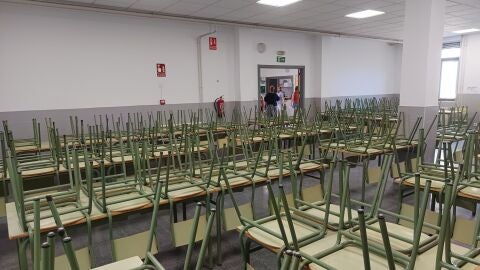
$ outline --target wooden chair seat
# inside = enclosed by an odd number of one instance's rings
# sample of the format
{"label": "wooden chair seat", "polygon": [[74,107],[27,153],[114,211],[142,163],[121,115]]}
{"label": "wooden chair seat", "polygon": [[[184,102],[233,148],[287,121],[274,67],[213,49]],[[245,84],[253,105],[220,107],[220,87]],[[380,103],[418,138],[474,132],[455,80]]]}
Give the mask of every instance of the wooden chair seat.
{"label": "wooden chair seat", "polygon": [[[86,217],[79,211],[75,211],[67,214],[60,215],[60,219],[65,227],[83,223]],[[47,230],[52,230],[57,227],[53,217],[48,217],[50,218],[45,218],[40,220],[40,227],[42,231]],[[57,206],[58,212],[62,212],[74,209],[76,209],[76,205],[71,204],[63,206]],[[51,215],[51,210],[47,207],[40,212],[40,217],[44,216]],[[33,213],[28,215],[27,213],[26,218],[32,220],[33,218]],[[34,226],[33,222],[29,222],[29,228]]]}
{"label": "wooden chair seat", "polygon": [[383,150],[374,148],[367,148],[364,146],[359,146],[357,147],[349,148],[349,151],[362,152],[368,154],[379,154],[383,153]]}
{"label": "wooden chair seat", "polygon": [[323,166],[324,165],[312,162],[308,162],[300,164],[299,168],[301,172],[308,172],[318,170],[320,170]]}
{"label": "wooden chair seat", "polygon": [[[59,167],[59,172],[66,172],[67,170],[66,164],[61,164]],[[85,169],[85,162],[83,161],[79,162],[78,161],[78,165],[80,169]],[[92,163],[94,168],[99,167],[100,164],[96,161],[93,161]],[[74,166],[71,162],[70,165],[71,169],[74,169]]]}
{"label": "wooden chair seat", "polygon": [[[437,251],[437,247],[436,246],[432,248],[431,248],[418,256],[416,261],[415,268],[416,269],[422,270],[427,269],[434,269],[435,265]],[[468,251],[468,249],[459,245],[453,244],[452,242],[451,247],[452,252],[463,254]],[[477,270],[478,265],[471,264],[469,263],[464,265],[461,269],[468,270]],[[480,260],[480,255],[479,255],[474,259],[479,260]],[[442,254],[445,255],[445,253]]]}
{"label": "wooden chair seat", "polygon": [[[254,143],[257,143],[263,141],[263,137],[258,136],[254,136],[253,139],[250,135],[248,138],[248,140]],[[243,140],[239,138],[235,139],[237,140],[237,145],[241,145],[243,141]]]}
{"label": "wooden chair seat", "polygon": [[56,168],[52,167],[47,167],[43,168],[40,168],[28,170],[22,170],[21,173],[22,177],[30,177],[47,175],[54,174],[56,170]]}
{"label": "wooden chair seat", "polygon": [[157,145],[155,150],[166,151],[167,151],[172,147],[176,147],[177,145],[177,147],[180,145],[176,144],[168,145],[170,144],[166,145]]}
{"label": "wooden chair seat", "polygon": [[[131,155],[125,155],[123,158],[125,162],[131,162],[133,160],[133,156]],[[113,157],[112,160],[115,163],[121,163],[122,161],[122,157]]]}
{"label": "wooden chair seat", "polygon": [[293,138],[293,135],[291,134],[280,134],[279,137],[281,139],[288,139]]}
{"label": "wooden chair seat", "polygon": [[[235,164],[236,168],[239,169],[244,169],[248,167],[248,162],[244,160],[245,161],[236,161]],[[228,166],[232,166],[234,165],[233,161],[230,161],[228,164]]]}
{"label": "wooden chair seat", "polygon": [[461,189],[458,194],[459,196],[469,198],[475,200],[480,200],[480,188],[469,186],[468,186]]}
{"label": "wooden chair seat", "polygon": [[[97,142],[97,140],[93,139],[95,140],[85,139],[85,143],[86,145],[90,145],[92,141],[93,142]],[[112,138],[111,141],[112,144],[115,144],[119,142],[119,140],[115,138]],[[110,138],[106,138],[105,141],[105,142],[108,146],[110,143]],[[98,142],[101,142],[101,139],[99,139]],[[126,141],[126,137],[125,136],[124,141]],[[68,144],[71,145],[71,142]],[[64,146],[63,142],[62,145],[63,146]]]}
{"label": "wooden chair seat", "polygon": [[134,197],[139,196],[139,192],[132,192],[115,196],[111,196],[106,199],[107,204],[110,202],[121,200],[126,200],[128,201],[108,205],[108,209],[113,213],[120,213],[132,211],[150,207],[152,205],[150,200],[146,198],[136,198]]}
{"label": "wooden chair seat", "polygon": [[157,157],[161,157],[159,156],[166,157],[167,157],[169,153],[167,150],[162,150],[164,151],[154,151],[154,156]]}
{"label": "wooden chair seat", "polygon": [[[198,169],[195,169],[194,174],[195,172],[195,176],[193,177],[198,178],[202,176],[209,176],[210,172],[210,166],[203,166],[202,170]],[[219,172],[219,170],[218,168],[214,168],[212,172],[212,176],[218,176]],[[215,181],[217,179],[212,179],[212,181]]]}
{"label": "wooden chair seat", "polygon": [[[399,145],[395,144],[395,149],[398,150],[403,150],[403,149],[411,147],[411,145],[405,145],[407,144]],[[386,149],[393,149],[393,145],[389,143],[386,143],[385,146]]]}
{"label": "wooden chair seat", "polygon": [[[244,176],[238,176],[234,174],[230,173],[231,174],[227,174],[228,179],[229,183],[232,188],[245,185],[251,182],[252,181],[248,178]],[[221,181],[221,185],[224,187],[226,187],[226,183],[223,181]]]}
{"label": "wooden chair seat", "polygon": [[[132,187],[129,185],[128,187],[127,185],[133,183],[133,181],[131,182],[126,182],[126,183],[122,181],[123,182],[109,182],[106,186],[107,189],[106,192],[108,195],[108,189],[122,189],[127,188],[131,189]],[[101,182],[93,182],[92,185],[95,192],[99,195],[101,194],[102,184]],[[128,177],[124,179],[128,180],[133,180],[131,175]],[[119,177],[119,181],[123,180],[123,178]]]}
{"label": "wooden chair seat", "polygon": [[441,138],[443,136],[444,140],[446,137],[446,139],[455,140],[459,140],[464,139],[464,135],[460,134],[442,134],[444,135],[439,134],[441,135],[437,136]]}
{"label": "wooden chair seat", "polygon": [[44,165],[41,165],[43,162],[44,164],[47,159],[35,160],[31,159],[33,160],[27,161],[21,161],[20,164],[26,166],[38,165],[42,166]]}
{"label": "wooden chair seat", "polygon": [[333,246],[336,242],[336,233],[332,231],[327,231],[327,233],[325,237],[319,240],[304,246],[300,247],[300,251],[306,254],[310,255],[314,255]]}
{"label": "wooden chair seat", "polygon": [[[262,155],[262,159],[263,161],[267,161],[269,160],[269,156],[268,155],[264,155],[263,157]],[[274,155],[273,154],[270,158],[270,161],[274,161],[276,160],[276,156]]]}
{"label": "wooden chair seat", "polygon": [[[314,208],[311,208],[306,210],[300,211],[296,211],[295,214],[316,222],[322,222],[325,218],[325,212]],[[340,206],[335,204],[330,204],[330,213],[328,219],[329,227],[333,226],[337,226],[339,223],[339,216],[331,214],[332,212],[339,213],[340,213]],[[352,219],[357,219],[358,215],[356,211],[352,211]],[[348,222],[348,213],[349,212],[345,211],[344,216],[344,220]],[[309,215],[302,215],[303,211]],[[311,217],[313,216],[317,217],[314,219]]]}
{"label": "wooden chair seat", "polygon": [[[412,229],[395,223],[387,222],[386,223],[389,234],[393,234],[409,239],[413,239],[414,230]],[[404,253],[409,253],[412,248],[412,244],[402,241],[393,237],[390,237],[390,242],[392,249]],[[382,236],[381,233],[367,228],[368,241],[374,241],[383,244]],[[430,238],[429,234],[422,233],[420,237],[420,245],[426,241],[431,240],[437,237],[433,236],[434,238]],[[378,222],[376,222],[370,225],[380,231],[380,226]],[[357,229],[354,233],[359,236],[359,232]]]}
{"label": "wooden chair seat", "polygon": [[268,178],[263,176],[255,175],[254,174],[253,180],[256,184],[257,183],[265,182]]}
{"label": "wooden chair seat", "polygon": [[337,148],[341,148],[345,147],[345,144],[343,143],[337,143],[333,142],[331,143],[327,143],[321,144],[321,147],[326,148],[326,147]]}
{"label": "wooden chair seat", "polygon": [[[431,181],[431,188],[429,188],[433,191],[439,191],[443,188],[445,183],[441,181]],[[415,184],[415,177],[413,176],[411,177],[406,179],[403,183],[406,185],[410,186],[414,186]],[[425,186],[426,182],[428,179],[421,177],[420,178],[420,186],[423,187]]]}
{"label": "wooden chair seat", "polygon": [[[200,152],[204,152],[208,149],[205,147],[201,147],[203,146],[197,147],[199,146],[194,146],[193,149],[191,148],[190,147],[190,151],[197,152],[197,151]],[[185,152],[181,151],[182,154]]]}
{"label": "wooden chair seat", "polygon": [[[283,240],[265,232],[258,228],[253,227],[248,230],[245,234],[246,236],[270,250],[274,252],[278,252],[284,245]],[[292,220],[296,235],[297,239],[301,239],[318,231],[318,230],[296,220]],[[281,234],[278,223],[276,219],[263,223],[262,226],[267,228],[279,234]],[[289,232],[287,218],[282,216],[282,221],[286,232],[288,241],[292,241],[291,237],[291,233]],[[243,226],[241,226],[236,229],[239,230],[243,229]]]}
{"label": "wooden chair seat", "polygon": [[181,183],[169,184],[168,189],[169,187],[168,196],[170,198],[174,200],[172,201],[179,201],[187,199],[206,194],[205,190],[199,186],[194,186],[189,182],[183,182]]}
{"label": "wooden chair seat", "polygon": [[[273,178],[279,178],[280,174],[280,170],[277,168],[270,168],[268,171],[268,177]],[[265,174],[266,172],[266,167],[262,167],[264,168],[258,168],[257,171],[258,173]],[[287,176],[291,174],[289,172],[288,170],[284,170],[283,172],[283,176]]]}
{"label": "wooden chair seat", "polygon": [[217,131],[223,131],[228,130],[226,129],[228,128],[219,126],[214,129]]}
{"label": "wooden chair seat", "polygon": [[[364,264],[362,251],[361,247],[352,245],[331,254],[320,259],[322,262],[327,264],[336,269],[362,269]],[[332,235],[308,245],[308,249],[306,248],[301,249],[302,251],[306,250],[312,250],[312,255],[332,246],[333,246],[334,242],[335,237],[336,236]],[[370,261],[370,265],[372,270],[383,270],[388,269],[388,263],[386,259],[382,256],[377,255],[373,253],[369,254]],[[310,262],[307,269],[314,270],[325,269],[320,266]],[[396,264],[396,269],[403,269],[402,265]],[[329,244],[329,241],[333,243]]]}
{"label": "wooden chair seat", "polygon": [[26,152],[30,152],[38,150],[38,147],[35,145],[26,145],[24,146],[15,146],[15,150],[17,153]]}

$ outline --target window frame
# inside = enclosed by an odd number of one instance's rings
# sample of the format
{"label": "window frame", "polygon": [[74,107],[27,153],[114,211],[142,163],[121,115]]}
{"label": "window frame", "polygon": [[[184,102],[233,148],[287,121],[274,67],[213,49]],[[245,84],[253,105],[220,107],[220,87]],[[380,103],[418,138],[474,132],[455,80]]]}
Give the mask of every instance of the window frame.
{"label": "window frame", "polygon": [[[456,57],[441,58],[440,73],[440,80],[439,87],[438,91],[439,95],[438,101],[455,101],[457,96],[458,89],[458,85],[460,73],[460,67],[461,55],[461,51],[460,52],[460,56]],[[453,98],[441,98],[440,95],[441,88],[442,72],[443,63],[447,61],[457,61],[458,68],[457,69],[457,73],[455,85],[455,97]],[[445,44],[444,45],[442,49],[446,49]],[[459,47],[457,47],[461,50],[461,46]]]}

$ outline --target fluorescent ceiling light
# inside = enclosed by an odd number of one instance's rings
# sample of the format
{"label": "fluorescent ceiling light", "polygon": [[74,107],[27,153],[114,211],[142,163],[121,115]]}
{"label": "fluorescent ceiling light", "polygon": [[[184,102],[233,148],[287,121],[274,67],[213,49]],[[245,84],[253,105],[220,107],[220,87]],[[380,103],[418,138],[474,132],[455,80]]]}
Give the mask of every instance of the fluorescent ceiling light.
{"label": "fluorescent ceiling light", "polygon": [[281,7],[286,6],[300,1],[302,0],[260,0],[256,2],[259,4],[268,5],[277,7]]}
{"label": "fluorescent ceiling light", "polygon": [[480,29],[475,28],[471,28],[470,29],[466,29],[454,31],[452,32],[458,34],[463,34],[468,33],[480,31]]}
{"label": "fluorescent ceiling light", "polygon": [[384,14],[385,12],[373,10],[363,10],[365,11],[361,11],[345,15],[347,17],[353,18],[360,19],[371,17]]}

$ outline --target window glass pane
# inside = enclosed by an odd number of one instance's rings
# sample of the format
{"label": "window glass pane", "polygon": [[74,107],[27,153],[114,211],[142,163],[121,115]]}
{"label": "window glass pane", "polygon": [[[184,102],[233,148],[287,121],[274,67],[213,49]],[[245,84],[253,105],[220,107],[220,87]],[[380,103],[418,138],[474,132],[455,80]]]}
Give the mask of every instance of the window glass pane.
{"label": "window glass pane", "polygon": [[458,70],[458,66],[459,60],[443,60],[442,63],[441,71],[440,94],[440,99],[455,99],[456,95],[457,82]]}
{"label": "window glass pane", "polygon": [[447,58],[456,58],[460,57],[460,48],[445,48],[447,49],[442,49],[441,56],[442,59]]}

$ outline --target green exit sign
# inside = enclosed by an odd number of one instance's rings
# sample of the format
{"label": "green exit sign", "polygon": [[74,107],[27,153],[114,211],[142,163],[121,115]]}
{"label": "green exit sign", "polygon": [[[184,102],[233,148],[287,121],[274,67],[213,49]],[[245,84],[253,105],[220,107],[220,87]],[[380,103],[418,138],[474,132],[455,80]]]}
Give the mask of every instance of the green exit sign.
{"label": "green exit sign", "polygon": [[285,63],[286,61],[286,57],[282,56],[277,56],[276,62],[277,61],[279,63]]}

